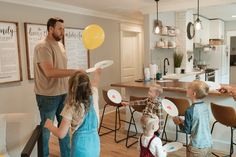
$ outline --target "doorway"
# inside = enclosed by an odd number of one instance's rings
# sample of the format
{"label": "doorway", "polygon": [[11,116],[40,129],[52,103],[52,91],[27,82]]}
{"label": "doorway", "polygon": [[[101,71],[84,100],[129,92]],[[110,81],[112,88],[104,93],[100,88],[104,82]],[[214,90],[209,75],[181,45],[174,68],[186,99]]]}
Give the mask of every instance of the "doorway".
{"label": "doorway", "polygon": [[121,82],[123,82],[134,81],[135,79],[142,78],[142,72],[143,66],[142,68],[143,62],[143,36],[142,27],[138,25],[133,25],[121,24],[121,42],[120,40],[121,46],[120,44],[121,50]]}
{"label": "doorway", "polygon": [[[143,76],[143,58],[144,52],[143,54],[144,49],[143,34],[143,29],[141,25],[129,24],[122,24],[120,25],[121,31],[120,36],[120,40],[121,60],[121,82],[128,82],[136,80],[134,79],[142,78]],[[125,96],[125,91],[123,88],[121,92],[122,96]]]}
{"label": "doorway", "polygon": [[227,34],[227,50],[229,54],[230,58],[230,72],[229,76],[230,74],[229,83],[232,84],[236,84],[236,45],[235,47],[236,43],[236,31],[228,31]]}

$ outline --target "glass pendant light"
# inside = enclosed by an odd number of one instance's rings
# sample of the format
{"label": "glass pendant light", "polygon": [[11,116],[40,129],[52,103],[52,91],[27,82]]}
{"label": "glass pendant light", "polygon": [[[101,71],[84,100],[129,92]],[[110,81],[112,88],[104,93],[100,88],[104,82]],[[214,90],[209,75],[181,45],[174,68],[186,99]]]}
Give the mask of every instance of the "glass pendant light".
{"label": "glass pendant light", "polygon": [[154,32],[157,34],[159,34],[161,30],[162,24],[163,23],[159,20],[158,19],[158,4],[159,0],[154,0],[156,1],[157,15],[157,20],[155,20],[154,27],[155,25],[154,30]]}
{"label": "glass pendant light", "polygon": [[197,18],[195,22],[195,28],[196,30],[200,30],[202,27],[201,20],[199,18],[199,0],[198,0],[197,13]]}

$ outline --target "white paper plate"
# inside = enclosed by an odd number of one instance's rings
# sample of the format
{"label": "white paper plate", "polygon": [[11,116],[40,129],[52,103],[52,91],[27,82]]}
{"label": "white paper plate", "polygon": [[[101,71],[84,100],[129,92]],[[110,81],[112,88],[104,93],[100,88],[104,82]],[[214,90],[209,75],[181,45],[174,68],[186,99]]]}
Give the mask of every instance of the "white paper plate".
{"label": "white paper plate", "polygon": [[99,61],[101,62],[96,63],[94,67],[103,69],[112,65],[114,62],[113,60],[102,60],[104,61]]}
{"label": "white paper plate", "polygon": [[90,73],[95,71],[97,68],[95,67],[93,67],[88,69],[87,68],[86,73]]}
{"label": "white paper plate", "polygon": [[163,146],[164,151],[169,152],[177,151],[178,150],[182,148],[183,146],[183,144],[179,142],[170,142],[172,143],[167,143],[167,144]]}
{"label": "white paper plate", "polygon": [[210,81],[205,81],[205,83],[209,86],[209,90],[214,90],[222,88],[220,87],[222,86],[218,83],[217,83]]}
{"label": "white paper plate", "polygon": [[174,103],[171,101],[167,99],[163,99],[162,102],[163,109],[171,116],[174,117],[174,116],[178,116],[178,110]]}
{"label": "white paper plate", "polygon": [[117,91],[113,89],[109,89],[111,90],[108,90],[107,95],[108,97],[112,102],[117,104],[121,103],[122,97],[121,99],[121,94]]}

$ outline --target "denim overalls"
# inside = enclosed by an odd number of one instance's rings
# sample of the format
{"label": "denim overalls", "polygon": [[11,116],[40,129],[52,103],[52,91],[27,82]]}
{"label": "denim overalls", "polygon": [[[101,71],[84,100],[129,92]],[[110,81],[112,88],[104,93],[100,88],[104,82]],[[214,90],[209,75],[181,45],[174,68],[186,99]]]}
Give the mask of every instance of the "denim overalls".
{"label": "denim overalls", "polygon": [[89,110],[86,114],[83,122],[79,128],[73,133],[72,140],[71,153],[71,157],[99,157],[100,155],[100,141],[97,128],[98,128],[98,119],[94,108],[92,95],[90,98],[90,106]]}

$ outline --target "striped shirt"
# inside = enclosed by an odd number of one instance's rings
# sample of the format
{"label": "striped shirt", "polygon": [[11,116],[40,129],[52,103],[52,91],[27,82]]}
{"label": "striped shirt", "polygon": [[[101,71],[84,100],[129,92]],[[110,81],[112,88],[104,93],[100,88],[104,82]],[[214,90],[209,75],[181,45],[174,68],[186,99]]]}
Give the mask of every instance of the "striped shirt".
{"label": "striped shirt", "polygon": [[146,105],[145,109],[143,111],[143,115],[149,115],[151,116],[153,114],[157,115],[159,119],[159,128],[158,132],[162,132],[164,125],[164,121],[163,108],[161,102],[161,98],[157,97],[154,99],[153,99],[149,97],[143,100],[131,101],[129,103],[130,106],[137,105]]}

